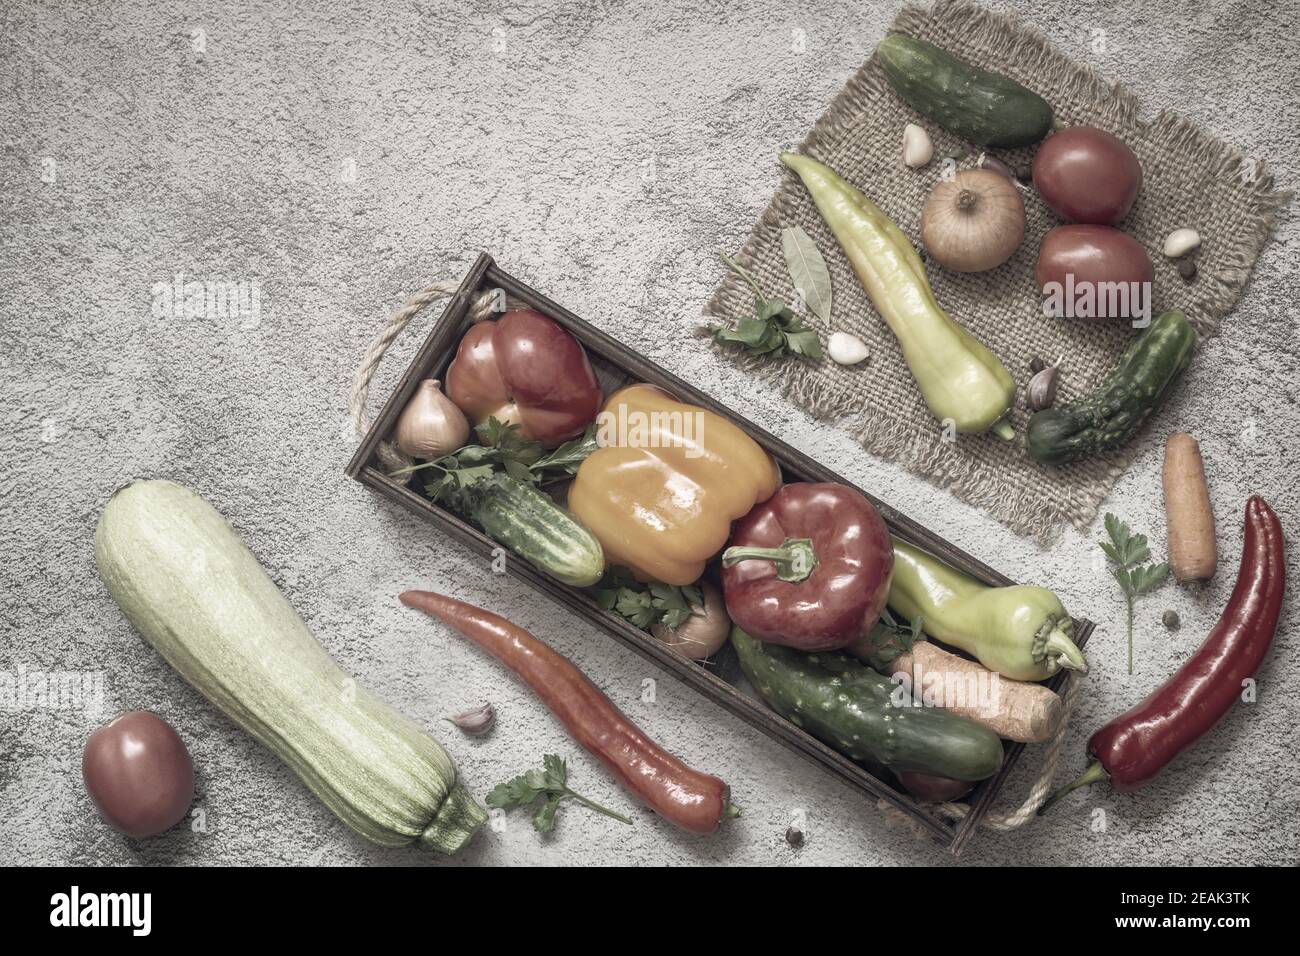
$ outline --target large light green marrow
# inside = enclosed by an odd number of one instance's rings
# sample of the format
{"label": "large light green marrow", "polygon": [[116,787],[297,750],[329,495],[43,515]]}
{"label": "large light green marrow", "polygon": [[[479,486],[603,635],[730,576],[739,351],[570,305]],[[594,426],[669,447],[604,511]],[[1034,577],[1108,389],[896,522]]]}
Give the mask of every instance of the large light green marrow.
{"label": "large light green marrow", "polygon": [[169,481],[141,481],[115,492],[100,518],[95,537],[96,562],[107,588],[135,627],[187,681],[287,764],[328,807],[353,829],[376,844],[395,847],[415,843],[449,855],[463,847],[487,817],[457,779],[454,764],[440,744],[409,720],[360,687],[332,661],[227,521],[196,493]]}

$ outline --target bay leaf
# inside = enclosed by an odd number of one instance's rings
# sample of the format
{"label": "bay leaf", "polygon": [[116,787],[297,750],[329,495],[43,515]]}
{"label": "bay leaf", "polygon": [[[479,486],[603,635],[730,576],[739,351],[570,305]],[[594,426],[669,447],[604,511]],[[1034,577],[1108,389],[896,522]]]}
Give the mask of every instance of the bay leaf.
{"label": "bay leaf", "polygon": [[798,225],[782,229],[782,247],[787,266],[795,287],[802,291],[803,298],[809,310],[826,322],[830,322],[832,292],[829,271],[821,254],[812,238]]}

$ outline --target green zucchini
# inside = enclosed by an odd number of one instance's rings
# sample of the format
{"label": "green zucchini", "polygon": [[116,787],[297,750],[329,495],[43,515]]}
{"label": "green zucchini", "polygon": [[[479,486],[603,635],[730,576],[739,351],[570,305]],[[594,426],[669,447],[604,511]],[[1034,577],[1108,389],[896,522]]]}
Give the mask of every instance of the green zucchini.
{"label": "green zucchini", "polygon": [[1053,127],[1053,109],[1044,99],[1008,77],[972,66],[928,42],[897,33],[878,43],[877,55],[887,78],[897,93],[919,113],[967,140],[978,145],[1007,148],[1029,145],[1044,138]]}
{"label": "green zucchini", "polygon": [[968,781],[981,780],[993,775],[1002,764],[1002,743],[992,730],[942,708],[899,706],[893,701],[900,686],[846,654],[835,652],[804,653],[788,647],[758,642],[738,627],[733,627],[730,637],[744,674],[769,706],[801,728],[856,762]]}
{"label": "green zucchini", "polygon": [[95,558],[104,583],[129,620],[175,670],[238,725],[279,757],[348,826],[374,843],[391,847],[412,845],[452,855],[465,845],[488,817],[462,785],[448,753],[421,728],[357,685],[334,663],[229,524],[202,497],[170,481],[140,481],[116,492],[105,507],[95,534]]}
{"label": "green zucchini", "polygon": [[501,473],[495,473],[471,486],[470,516],[492,538],[549,575],[566,584],[577,587],[585,587],[596,584],[604,574],[605,564],[602,546],[591,532],[545,494],[532,486]]}
{"label": "green zucchini", "polygon": [[1081,459],[1124,443],[1165,399],[1174,383],[1189,363],[1195,347],[1195,331],[1180,310],[1163,313],[1128,347],[1117,367],[1108,374],[1097,391],[1081,399],[1034,413],[1027,426],[1026,447],[1031,457],[1046,463],[1055,464]]}

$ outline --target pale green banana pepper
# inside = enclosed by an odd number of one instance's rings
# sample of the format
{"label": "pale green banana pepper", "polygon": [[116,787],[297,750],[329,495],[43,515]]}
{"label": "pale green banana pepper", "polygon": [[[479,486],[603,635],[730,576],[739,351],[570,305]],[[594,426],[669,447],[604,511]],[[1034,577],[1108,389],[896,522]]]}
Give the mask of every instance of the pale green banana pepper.
{"label": "pale green banana pepper", "polygon": [[1057,596],[1045,588],[1023,585],[992,587],[975,580],[925,552],[894,538],[894,567],[888,597],[888,606],[908,622],[920,617],[922,631],[936,639],[974,655],[984,667],[1014,680],[1041,681],[1065,668],[1086,674],[1088,668],[1082,653],[1072,639],[1074,625]]}
{"label": "pale green banana pepper", "polygon": [[919,254],[901,230],[872,201],[821,163],[803,155],[783,153],[780,160],[800,176],[823,218],[839,242],[875,306],[897,338],[906,361],[930,410],[942,422],[951,421],[957,433],[980,433],[990,430],[1009,441],[1015,434],[1007,418],[1015,396],[1016,384],[1000,360],[945,312],[936,301]]}

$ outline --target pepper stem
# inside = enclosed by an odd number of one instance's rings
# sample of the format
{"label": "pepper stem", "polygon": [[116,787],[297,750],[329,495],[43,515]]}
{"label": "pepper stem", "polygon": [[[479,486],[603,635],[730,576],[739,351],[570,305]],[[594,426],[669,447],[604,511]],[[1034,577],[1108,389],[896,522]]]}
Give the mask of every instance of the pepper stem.
{"label": "pepper stem", "polygon": [[722,567],[730,567],[744,560],[768,560],[776,563],[778,579],[796,584],[808,578],[817,562],[812,542],[810,538],[787,538],[779,548],[736,546],[727,549],[722,556]]}
{"label": "pepper stem", "polygon": [[1075,671],[1085,675],[1088,671],[1088,665],[1081,651],[1058,623],[1048,635],[1044,644],[1044,652],[1047,659],[1065,669]]}
{"label": "pepper stem", "polygon": [[1005,417],[996,422],[990,427],[990,431],[998,437],[1008,441],[1014,440],[1015,434],[1015,429]]}
{"label": "pepper stem", "polygon": [[1056,791],[1037,811],[1037,815],[1043,815],[1062,797],[1078,788],[1098,782],[1109,782],[1109,776],[1100,761],[1094,760],[1082,774],[1071,783]]}

